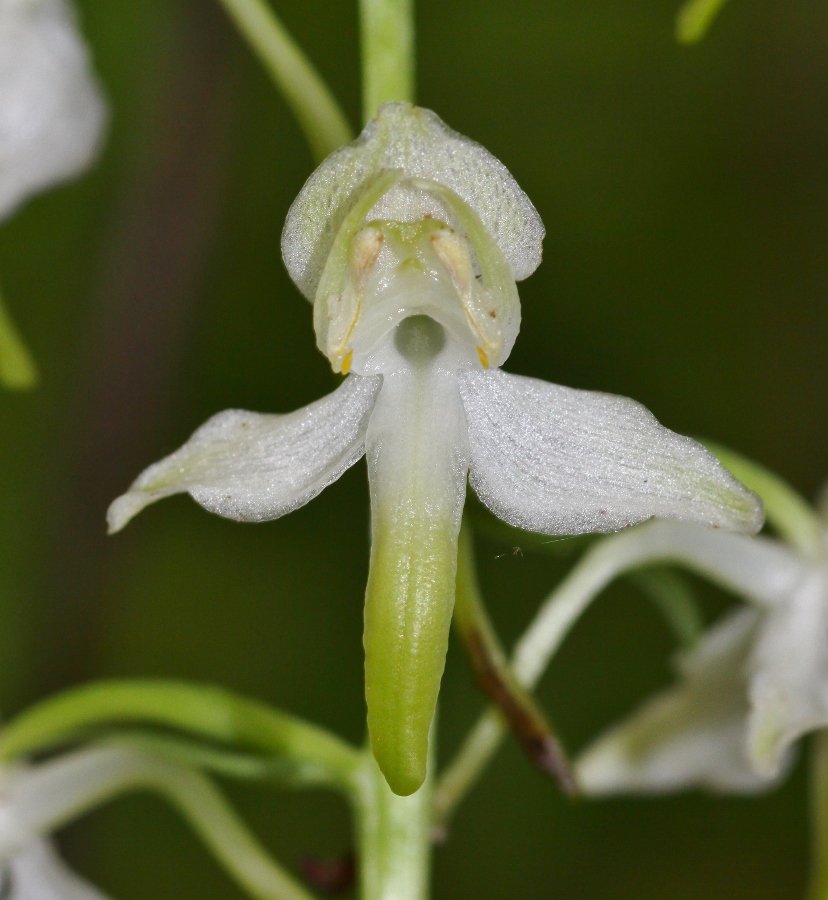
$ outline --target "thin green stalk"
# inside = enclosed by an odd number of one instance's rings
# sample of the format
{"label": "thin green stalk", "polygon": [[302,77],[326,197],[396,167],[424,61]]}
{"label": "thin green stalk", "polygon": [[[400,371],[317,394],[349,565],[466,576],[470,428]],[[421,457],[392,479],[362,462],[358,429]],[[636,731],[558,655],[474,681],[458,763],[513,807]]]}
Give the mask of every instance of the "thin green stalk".
{"label": "thin green stalk", "polygon": [[361,38],[363,93],[363,115],[365,123],[373,118],[382,104],[391,101],[403,101],[414,102],[415,90],[415,55],[414,0],[360,0]]}
{"label": "thin green stalk", "polygon": [[811,879],[807,896],[809,900],[828,900],[828,731],[823,730],[813,734],[811,745],[810,790],[812,846]]}
{"label": "thin green stalk", "polygon": [[294,763],[272,755],[231,750],[195,739],[178,737],[147,730],[129,729],[116,729],[104,732],[106,741],[122,743],[188,767],[224,777],[241,780],[265,782],[285,787],[298,788],[318,785],[316,781],[304,779]]}
{"label": "thin green stalk", "polygon": [[38,373],[33,358],[24,343],[5,306],[2,295],[0,293],[0,384],[12,390],[28,390],[34,388],[38,382]]}
{"label": "thin green stalk", "polygon": [[459,539],[454,623],[465,644],[475,670],[479,686],[495,704],[532,763],[543,772],[556,778],[564,791],[570,794],[576,793],[576,785],[563,748],[531,693],[523,687],[513,673],[499,639],[486,611],[477,577],[472,534],[467,520],[464,520]]}
{"label": "thin green stalk", "polygon": [[435,787],[433,805],[433,821],[439,832],[445,829],[450,818],[461,801],[479,779],[504,739],[508,730],[503,719],[495,707],[490,707],[482,714],[473,728],[466,737],[455,757],[442,773]]}
{"label": "thin green stalk", "polygon": [[[637,559],[638,532],[632,530],[604,540],[589,550],[564,581],[544,602],[534,620],[519,642],[511,660],[514,673],[524,686],[532,688],[568,632],[601,589],[633,559]],[[485,711],[463,743],[456,756],[439,779],[435,790],[434,807],[437,825],[444,825],[466,793],[475,783],[495,753],[506,734],[506,728],[495,709],[491,708]]]}
{"label": "thin green stalk", "polygon": [[[737,535],[719,535],[712,530],[662,520],[639,526],[606,538],[592,547],[544,602],[529,627],[516,645],[511,658],[511,669],[524,688],[533,688],[575,622],[608,583],[623,572],[656,562],[681,565],[707,577],[751,601],[757,588],[768,580],[762,565],[762,557],[767,551],[752,539]],[[495,753],[506,732],[495,710],[486,711],[466,739],[457,755],[439,780],[435,789],[434,806],[441,824],[446,821]],[[735,563],[732,553],[723,552],[725,540],[734,541],[740,555],[748,551],[754,556],[745,568],[743,556]],[[765,564],[776,566],[778,560],[765,560]]]}
{"label": "thin green stalk", "polygon": [[311,895],[273,860],[211,781],[189,768],[126,745],[113,744],[88,748],[25,771],[9,788],[12,803],[16,805],[32,833],[48,833],[120,794],[137,790],[149,790],[160,794],[176,807],[223,867],[255,900],[311,900]]}
{"label": "thin green stalk", "polygon": [[320,161],[337,148],[353,139],[353,133],[343,112],[332,93],[310,61],[294,41],[265,0],[220,0],[246,40],[262,62],[295,115],[316,159]]}
{"label": "thin green stalk", "polygon": [[0,734],[0,760],[12,760],[71,739],[81,730],[114,724],[150,724],[170,727],[226,744],[282,758],[294,765],[294,778],[303,782],[349,789],[351,773],[361,762],[360,752],[329,732],[254,700],[242,697],[217,687],[192,685],[182,682],[158,680],[113,681],[95,683],[66,691],[31,707],[8,723]]}
{"label": "thin green stalk", "polygon": [[[425,783],[416,793],[403,797],[392,793],[369,748],[365,749],[361,766],[353,778],[353,794],[358,833],[360,894],[361,900],[427,900],[429,893],[432,833],[433,752],[430,757]],[[433,749],[435,742],[434,726],[429,741]]]}

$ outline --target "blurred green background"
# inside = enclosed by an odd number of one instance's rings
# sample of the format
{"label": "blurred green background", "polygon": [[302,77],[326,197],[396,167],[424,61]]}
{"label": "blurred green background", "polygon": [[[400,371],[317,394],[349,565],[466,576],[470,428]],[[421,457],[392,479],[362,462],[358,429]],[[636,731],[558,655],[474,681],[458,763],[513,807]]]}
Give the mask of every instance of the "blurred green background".
{"label": "blurred green background", "polygon": [[[363,729],[361,611],[368,547],[368,491],[362,463],[297,514],[262,526],[240,526],[210,516],[185,497],[152,507],[115,539],[103,536],[105,507],[143,467],[179,445],[208,415],[228,407],[287,412],[331,390],[335,380],[314,345],[310,308],[288,280],[278,252],[281,222],[313,164],[296,126],[260,68],[211,0],[84,0],[80,11],[112,109],[110,140],[99,166],[83,181],[36,199],[0,231],[0,273],[7,301],[42,366],[43,385],[33,396],[0,394],[0,706],[5,717],[54,689],[99,676],[158,675],[211,680],[256,695],[359,740]],[[811,497],[828,475],[828,251],[828,6],[820,0],[731,0],[704,43],[688,50],[671,38],[676,5],[668,0],[453,0],[418,0],[419,101],[502,158],[535,203],[546,223],[545,263],[521,288],[524,326],[507,369],[566,384],[633,395],[676,431],[716,438],[770,465]],[[804,760],[783,789],[758,800],[692,795],[656,800],[568,803],[508,745],[459,813],[447,844],[436,851],[434,898],[741,898],[791,900],[803,892],[808,853],[806,776]],[[619,583],[583,618],[542,684],[540,697],[573,750],[668,679],[673,639],[650,605]],[[72,862],[117,899],[241,897],[172,812],[151,798],[129,798],[89,816],[61,836]],[[349,851],[348,809],[330,795],[267,792],[231,786],[231,792],[269,846],[292,868],[304,853],[328,858]],[[274,0],[274,6],[331,84],[356,125],[359,107],[356,3]],[[480,567],[491,609],[505,639],[514,640],[568,564],[480,540]],[[453,643],[444,684],[439,738],[444,759],[483,707],[462,654]],[[731,601],[699,584],[709,620]]]}

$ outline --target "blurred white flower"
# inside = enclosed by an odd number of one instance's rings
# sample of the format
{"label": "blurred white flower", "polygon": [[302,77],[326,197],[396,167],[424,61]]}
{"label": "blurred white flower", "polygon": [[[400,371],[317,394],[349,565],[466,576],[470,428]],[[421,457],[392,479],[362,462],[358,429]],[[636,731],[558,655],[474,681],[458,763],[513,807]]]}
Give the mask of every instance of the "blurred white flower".
{"label": "blurred white flower", "polygon": [[73,873],[56,854],[50,841],[42,836],[43,829],[56,812],[61,816],[67,795],[73,799],[79,787],[71,772],[68,777],[52,765],[30,767],[14,766],[0,770],[0,897],[10,900],[107,900],[102,893]]}
{"label": "blurred white flower", "polygon": [[696,649],[678,659],[678,684],[654,698],[590,746],[577,762],[578,779],[587,793],[658,792],[696,786],[747,793],[771,786],[786,773],[794,743],[808,732],[828,726],[828,530],[811,531],[815,538],[793,547],[779,541],[710,532],[692,525],[648,524],[646,540],[664,549],[669,542],[684,543],[680,551],[663,553],[735,590],[754,606],[731,613],[705,635]]}
{"label": "blurred white flower", "polygon": [[88,52],[77,26],[73,10],[66,0],[0,0],[0,220],[5,219],[28,197],[50,186],[78,175],[93,162],[99,148],[106,119],[106,109],[99,86],[91,70]]}
{"label": "blurred white flower", "polygon": [[357,141],[332,154],[309,179],[288,214],[282,241],[283,257],[293,280],[313,303],[317,345],[346,380],[334,393],[293,414],[278,416],[230,410],[211,418],[180,450],[146,470],[108,512],[109,528],[115,532],[148,503],[186,490],[207,510],[242,521],[271,520],[305,504],[366,453],[372,501],[372,555],[366,602],[366,690],[372,747],[391,786],[400,793],[412,792],[424,778],[427,737],[442,674],[454,595],[458,535],[467,479],[492,512],[514,525],[549,535],[612,531],[660,515],[728,528],[756,531],[762,523],[761,504],[699,444],[663,428],[642,405],[622,397],[572,389],[501,372],[520,329],[520,305],[515,282],[530,275],[540,262],[544,229],[536,210],[504,166],[482,147],[450,130],[434,113],[402,103],[386,105]]}
{"label": "blurred white flower", "polygon": [[106,900],[105,895],[71,871],[62,861],[47,840],[37,838],[4,862],[0,862],[0,895],[6,900]]}

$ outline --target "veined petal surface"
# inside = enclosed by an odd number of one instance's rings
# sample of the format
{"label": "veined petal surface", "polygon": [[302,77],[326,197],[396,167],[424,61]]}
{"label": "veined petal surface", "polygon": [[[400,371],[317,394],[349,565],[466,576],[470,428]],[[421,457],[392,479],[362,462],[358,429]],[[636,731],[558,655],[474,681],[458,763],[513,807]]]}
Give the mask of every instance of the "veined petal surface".
{"label": "veined petal surface", "polygon": [[64,0],[0,0],[0,219],[5,218],[27,197],[51,185],[78,175],[92,162],[98,151],[106,119],[106,111],[101,92],[91,69],[87,50],[77,27],[71,6]]}
{"label": "veined petal surface", "polygon": [[2,895],[10,900],[108,900],[104,894],[71,871],[58,856],[48,841],[40,839],[30,844],[26,849],[15,855],[6,871],[6,877],[10,879],[9,892]]}
{"label": "veined petal surface", "polygon": [[177,493],[187,492],[207,510],[238,521],[257,522],[277,518],[307,503],[362,456],[368,420],[382,382],[381,376],[363,377],[352,375],[333,393],[297,411],[283,415],[268,415],[239,410],[227,410],[213,417],[193,434],[189,441],[176,452],[145,470],[126,493],[112,503],[107,516],[111,533],[119,530],[146,505]]}
{"label": "veined petal surface", "polygon": [[480,498],[495,514],[516,527],[548,534],[572,534],[615,531],[657,516],[744,531],[757,531],[762,525],[762,503],[725,470],[701,444],[666,429],[640,404],[625,397],[563,387],[535,379],[493,371],[465,371],[457,375],[468,421],[471,456],[470,482]]}
{"label": "veined petal surface", "polygon": [[644,704],[640,709],[599,738],[576,762],[576,777],[584,792],[593,795],[632,793],[662,793],[693,787],[740,793],[753,793],[773,787],[774,781],[755,772],[750,762],[746,741],[749,706],[747,692],[748,660],[762,615],[753,609],[739,610],[710,631],[695,650],[678,660],[679,683]]}
{"label": "veined petal surface", "polygon": [[372,511],[372,548],[365,609],[366,694],[369,731],[373,753],[393,792],[407,796],[419,788],[425,778],[429,733],[444,667],[455,594],[458,539],[468,464],[465,419],[454,374],[429,367],[416,371],[403,371],[387,376],[371,419],[366,444]]}
{"label": "veined petal surface", "polygon": [[[426,179],[446,186],[472,207],[509,262],[516,281],[527,277],[540,265],[544,227],[535,208],[504,165],[479,144],[451,130],[434,112],[405,103],[386,103],[356,141],[336,151],[311,175],[289,211],[282,237],[283,259],[293,280],[308,299],[314,300],[319,279],[338,230],[365,187],[383,171],[400,169],[406,179]],[[450,211],[441,207],[437,198],[427,199],[422,191],[401,190],[374,212],[372,217],[409,221],[428,214],[452,224]],[[424,202],[438,205],[433,207],[422,206]]]}

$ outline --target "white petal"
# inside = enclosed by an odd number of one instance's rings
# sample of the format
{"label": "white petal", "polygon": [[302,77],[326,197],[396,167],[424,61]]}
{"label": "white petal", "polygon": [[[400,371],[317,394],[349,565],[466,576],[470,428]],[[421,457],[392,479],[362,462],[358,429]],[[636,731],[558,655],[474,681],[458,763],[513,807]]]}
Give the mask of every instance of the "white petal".
{"label": "white petal", "polygon": [[468,421],[471,452],[470,482],[483,502],[497,515],[516,527],[548,534],[571,534],[614,531],[656,516],[739,530],[756,531],[762,524],[761,502],[737,481],[699,443],[665,429],[641,404],[620,396],[572,389],[495,370],[461,372],[459,382]]}
{"label": "white petal", "polygon": [[731,533],[694,524],[661,519],[652,521],[627,534],[640,562],[680,563],[760,608],[770,608],[786,602],[802,580],[805,567],[800,557],[779,541],[759,536],[749,536]]}
{"label": "white petal", "polygon": [[41,839],[33,842],[23,851],[15,856],[5,871],[5,877],[10,878],[10,893],[1,895],[9,900],[106,900],[105,895],[72,872],[57,855],[49,842]]}
{"label": "white petal", "polygon": [[429,729],[435,710],[444,665],[454,601],[458,539],[468,464],[466,423],[454,375],[432,369],[417,372],[403,371],[387,376],[371,419],[366,444],[372,508],[372,549],[365,610],[366,694],[372,750],[384,775],[395,793],[410,794],[420,786],[425,775]]}
{"label": "white petal", "polygon": [[679,663],[681,680],[677,686],[654,697],[627,719],[604,734],[581,756],[576,765],[576,775],[583,790],[590,795],[608,795],[622,793],[662,793],[693,787],[740,793],[752,793],[769,788],[774,780],[756,774],[748,758],[746,737],[748,712],[746,664],[761,614],[753,610],[741,610],[726,619],[706,635],[699,647]]}
{"label": "white petal", "polygon": [[[482,146],[448,128],[434,112],[402,103],[387,103],[355,142],[331,154],[308,180],[289,211],[282,238],[283,257],[291,277],[307,298],[313,301],[323,267],[340,225],[365,186],[383,170],[401,170],[406,178],[430,179],[451,189],[473,208],[506,256],[516,280],[528,277],[540,263],[544,228],[537,211],[506,168]],[[438,202],[401,186],[393,191],[372,217],[407,221],[429,213],[444,221],[451,219],[450,210],[426,208],[421,204]]]}
{"label": "white petal", "polygon": [[4,218],[28,196],[49,186],[80,174],[94,159],[99,148],[106,117],[106,111],[100,90],[91,71],[88,54],[69,5],[63,0],[0,0],[0,219]]}
{"label": "white petal", "polygon": [[783,764],[787,750],[794,741],[808,732],[828,726],[828,574],[824,567],[815,567],[804,575],[798,588],[782,603],[775,605],[768,614],[751,662],[750,698],[753,709],[750,720],[750,744],[751,756],[757,771],[767,776],[774,776]]}
{"label": "white petal", "polygon": [[110,531],[117,531],[150,502],[185,491],[209,511],[240,521],[262,521],[277,518],[307,503],[363,456],[365,432],[372,409],[383,378],[350,376],[335,392],[305,407],[287,415],[266,415],[232,409],[218,414],[198,429],[181,449],[145,470],[126,493],[113,502],[107,515]]}

